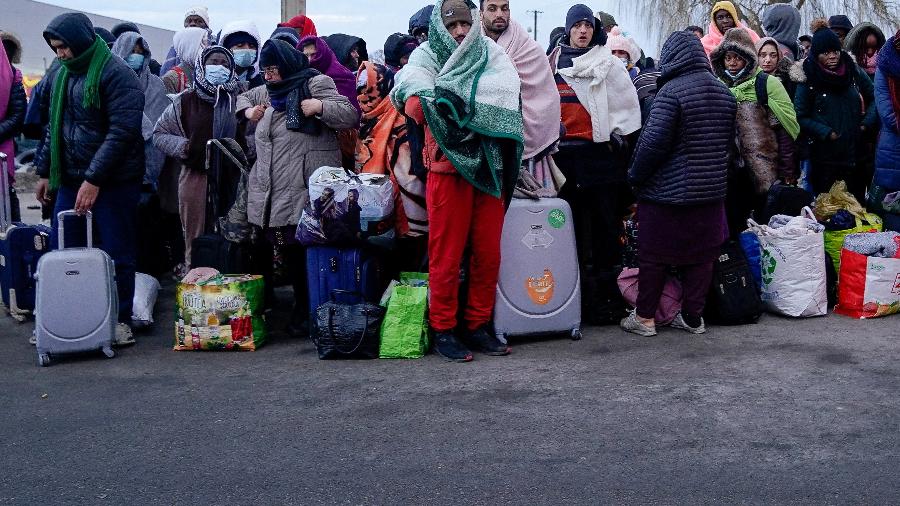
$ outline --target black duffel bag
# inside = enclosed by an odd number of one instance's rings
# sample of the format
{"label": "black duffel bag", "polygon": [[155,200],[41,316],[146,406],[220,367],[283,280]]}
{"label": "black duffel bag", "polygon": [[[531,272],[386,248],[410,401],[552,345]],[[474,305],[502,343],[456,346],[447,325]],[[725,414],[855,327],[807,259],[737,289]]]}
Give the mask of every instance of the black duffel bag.
{"label": "black duffel bag", "polygon": [[387,310],[379,305],[365,302],[341,303],[336,301],[335,295],[341,294],[354,295],[361,301],[361,295],[341,290],[333,290],[329,301],[316,308],[314,327],[311,335],[318,352],[320,359],[375,359],[379,357],[380,339],[380,328]]}

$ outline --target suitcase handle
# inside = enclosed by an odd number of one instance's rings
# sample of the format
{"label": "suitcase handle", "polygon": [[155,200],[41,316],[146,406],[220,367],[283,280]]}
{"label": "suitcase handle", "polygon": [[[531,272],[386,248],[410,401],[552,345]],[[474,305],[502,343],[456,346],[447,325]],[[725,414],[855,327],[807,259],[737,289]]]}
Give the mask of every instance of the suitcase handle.
{"label": "suitcase handle", "polygon": [[0,226],[4,231],[12,225],[12,220],[10,196],[10,184],[8,170],[8,155],[5,153],[0,153],[0,170],[2,170],[2,175],[0,175],[0,188],[2,203],[2,208],[0,208]]}
{"label": "suitcase handle", "polygon": [[[65,235],[64,228],[65,218],[69,216],[79,216],[75,210],[60,211],[57,216],[58,230],[57,236],[58,236],[59,249],[65,249]],[[86,224],[86,236],[87,248],[93,248],[93,216],[91,211],[89,211],[85,214]]]}

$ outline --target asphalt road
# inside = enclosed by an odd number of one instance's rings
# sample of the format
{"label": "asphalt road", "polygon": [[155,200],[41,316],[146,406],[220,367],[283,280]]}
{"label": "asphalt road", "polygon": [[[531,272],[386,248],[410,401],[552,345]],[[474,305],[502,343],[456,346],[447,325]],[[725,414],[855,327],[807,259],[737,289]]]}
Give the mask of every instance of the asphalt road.
{"label": "asphalt road", "polygon": [[515,342],[512,357],[479,357],[471,364],[450,364],[432,355],[415,361],[322,362],[311,344],[278,333],[255,354],[172,352],[172,285],[161,294],[157,329],[110,361],[98,354],[58,361],[50,368],[36,368],[34,348],[26,343],[32,326],[0,319],[2,393],[0,399],[0,504],[557,504],[584,503],[695,504],[712,503],[883,504],[898,503],[900,354],[900,316],[866,323],[841,317],[794,321],[768,316],[756,326],[714,329],[702,339],[667,330],[657,338],[637,338],[613,328],[589,329],[581,343],[563,338]]}

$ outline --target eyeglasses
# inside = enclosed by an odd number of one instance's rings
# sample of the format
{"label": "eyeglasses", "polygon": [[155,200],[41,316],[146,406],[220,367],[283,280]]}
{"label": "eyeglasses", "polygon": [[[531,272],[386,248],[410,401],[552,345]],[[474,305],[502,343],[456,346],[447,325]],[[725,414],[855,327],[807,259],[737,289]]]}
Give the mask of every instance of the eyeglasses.
{"label": "eyeglasses", "polygon": [[263,68],[263,71],[264,75],[270,76],[279,75],[280,73],[279,68],[275,66],[271,67],[269,67]]}

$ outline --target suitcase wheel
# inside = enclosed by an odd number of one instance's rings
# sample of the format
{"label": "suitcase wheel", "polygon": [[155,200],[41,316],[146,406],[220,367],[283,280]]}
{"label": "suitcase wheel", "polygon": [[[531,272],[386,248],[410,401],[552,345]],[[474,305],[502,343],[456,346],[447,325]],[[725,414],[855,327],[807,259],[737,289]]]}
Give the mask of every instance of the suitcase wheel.
{"label": "suitcase wheel", "polygon": [[49,354],[45,353],[39,353],[37,356],[37,365],[40,367],[46,367],[50,365],[50,358]]}
{"label": "suitcase wheel", "polygon": [[106,357],[111,359],[115,357],[115,352],[112,348],[107,346],[102,349],[103,352]]}
{"label": "suitcase wheel", "polygon": [[578,341],[582,340],[583,336],[582,331],[577,328],[572,330],[571,335],[571,339],[574,341]]}

